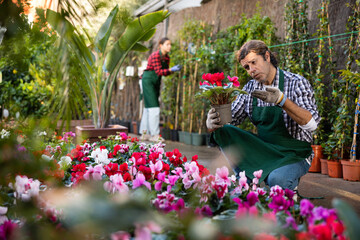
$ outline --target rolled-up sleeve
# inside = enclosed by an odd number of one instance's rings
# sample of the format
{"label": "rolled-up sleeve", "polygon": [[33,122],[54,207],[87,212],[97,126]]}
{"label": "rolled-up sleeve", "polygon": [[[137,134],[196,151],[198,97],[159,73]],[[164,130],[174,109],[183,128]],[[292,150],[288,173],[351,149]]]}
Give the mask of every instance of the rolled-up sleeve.
{"label": "rolled-up sleeve", "polygon": [[304,78],[302,78],[301,81],[297,81],[297,85],[298,85],[295,89],[296,100],[295,100],[297,105],[302,108],[309,111],[316,122],[318,125],[321,120],[321,118],[318,112],[313,89],[310,83]]}

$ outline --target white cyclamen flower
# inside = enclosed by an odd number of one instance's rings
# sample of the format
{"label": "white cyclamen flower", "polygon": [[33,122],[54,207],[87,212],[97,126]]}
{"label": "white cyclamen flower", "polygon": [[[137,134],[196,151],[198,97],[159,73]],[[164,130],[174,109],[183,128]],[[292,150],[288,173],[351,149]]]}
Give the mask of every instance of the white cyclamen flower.
{"label": "white cyclamen flower", "polygon": [[61,160],[57,163],[60,165],[60,168],[66,170],[68,167],[69,166],[71,165],[72,159],[68,156],[63,156],[59,159]]}
{"label": "white cyclamen flower", "polygon": [[42,136],[46,136],[47,135],[46,131],[42,131],[44,132],[39,132],[39,134],[37,135]]}
{"label": "white cyclamen flower", "polygon": [[30,200],[31,197],[37,196],[39,195],[39,191],[40,183],[38,180],[34,180],[30,178],[30,179],[26,176],[18,176],[20,175],[16,176],[15,188],[16,192],[16,197],[23,200],[23,201],[27,201]]}
{"label": "white cyclamen flower", "polygon": [[10,132],[4,129],[2,129],[1,133],[0,131],[1,139],[9,138],[8,137],[10,136]]}
{"label": "white cyclamen flower", "polygon": [[3,116],[4,118],[8,118],[9,114],[9,111],[6,109],[4,109],[3,112]]}
{"label": "white cyclamen flower", "polygon": [[108,151],[107,149],[103,149],[97,148],[91,154],[91,158],[93,158],[95,162],[95,163],[100,164],[109,164],[110,162],[110,160],[108,158]]}

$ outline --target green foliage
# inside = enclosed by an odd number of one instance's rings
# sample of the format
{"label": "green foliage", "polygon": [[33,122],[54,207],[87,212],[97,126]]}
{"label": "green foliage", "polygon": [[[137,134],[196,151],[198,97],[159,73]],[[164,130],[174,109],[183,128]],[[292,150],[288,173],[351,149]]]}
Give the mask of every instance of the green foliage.
{"label": "green foliage", "polygon": [[212,58],[213,59],[212,63],[213,69],[219,69],[219,71],[227,72],[233,76],[238,76],[242,86],[250,79],[247,73],[238,62],[236,58],[236,53],[245,42],[255,39],[264,41],[269,46],[270,46],[276,43],[277,39],[275,35],[276,28],[270,18],[261,14],[261,8],[257,5],[256,13],[250,18],[247,18],[244,14],[240,19],[238,24],[230,27],[223,31],[219,32],[216,36],[216,38],[212,44],[213,53]]}
{"label": "green foliage", "polygon": [[[354,125],[354,120],[353,115],[357,101],[356,102],[357,86],[357,77],[355,72],[358,67],[354,66],[355,61],[358,56],[359,50],[359,44],[360,39],[358,35],[352,34],[348,41],[348,44],[343,47],[345,47],[346,61],[345,70],[340,71],[341,75],[340,77],[333,86],[332,96],[336,103],[334,106],[336,110],[334,117],[332,128],[332,134],[330,135],[325,147],[325,151],[328,155],[329,158],[341,159],[348,158],[353,134],[352,130]],[[350,32],[359,30],[358,20],[360,16],[360,3],[358,1],[352,8],[352,15],[348,18],[347,29]]]}
{"label": "green foliage", "polygon": [[[232,76],[238,76],[242,87],[247,82],[249,78],[246,72],[237,61],[235,57],[236,53],[245,42],[251,39],[256,39],[263,40],[266,44],[271,45],[276,43],[275,28],[269,17],[264,16],[260,13],[261,9],[257,6],[257,12],[250,18],[242,16],[238,24],[218,33],[213,34],[213,27],[203,22],[190,19],[185,23],[178,33],[179,38],[172,45],[172,56],[171,61],[176,64],[182,64],[183,68],[180,74],[175,74],[171,76],[173,86],[167,86],[166,89],[170,89],[175,92],[179,90],[179,103],[165,112],[165,118],[174,119],[168,114],[176,112],[177,107],[181,112],[177,119],[170,120],[175,127],[177,126],[176,122],[179,121],[183,131],[188,129],[192,131],[197,130],[203,126],[195,124],[198,122],[204,122],[210,101],[200,102],[199,99],[194,99],[194,93],[199,92],[199,82],[203,73],[227,72]],[[162,100],[174,95],[164,89],[162,93]],[[250,124],[246,124],[247,130],[254,127]],[[196,122],[195,116],[200,117]],[[193,127],[190,126],[193,122]]]}
{"label": "green foliage", "polygon": [[[286,31],[285,42],[288,43],[309,39],[308,18],[307,10],[308,6],[308,0],[301,1],[289,1],[286,5],[285,13]],[[281,51],[280,62],[282,63],[281,67],[285,70],[302,75],[306,78],[311,81],[313,78],[313,68],[311,64],[311,58],[310,54],[312,50],[308,42],[303,42],[298,44],[292,44],[284,47]]]}
{"label": "green foliage", "polygon": [[[66,43],[61,54],[64,60],[68,51],[74,51],[78,63],[85,77],[90,92],[89,96],[91,103],[94,124],[96,128],[103,128],[108,126],[110,117],[111,98],[120,68],[129,52],[132,50],[137,51],[145,51],[148,49],[139,43],[150,39],[155,32],[155,26],[169,16],[168,11],[161,11],[145,15],[130,22],[124,31],[115,42],[110,44],[110,36],[119,10],[118,6],[115,6],[99,30],[96,37],[88,40],[91,43],[89,47],[83,35],[67,20],[65,16],[50,10],[47,11],[47,19],[65,42]],[[71,96],[66,91],[63,95],[62,105],[69,104],[69,99],[74,96]],[[64,81],[70,83],[73,79],[65,78]],[[62,66],[68,66],[69,62],[65,61]],[[69,73],[65,69],[64,73]]]}
{"label": "green foliage", "polygon": [[207,90],[203,90],[197,93],[196,96],[198,97],[202,97],[208,99],[212,105],[219,105],[228,104],[232,102],[239,94],[247,94],[247,92],[243,91],[238,88],[233,87],[229,88],[225,88],[218,86],[215,87]]}
{"label": "green foliage", "polygon": [[[18,112],[23,117],[33,116],[37,117],[41,117],[49,112],[49,100],[52,94],[50,88],[46,85],[50,82],[44,82],[43,79],[34,79],[30,68],[38,64],[38,56],[45,56],[48,47],[55,41],[55,36],[49,36],[47,32],[40,31],[45,26],[42,21],[35,23],[31,26],[27,24],[27,19],[23,14],[17,19],[17,23],[24,27],[22,32],[17,32],[5,37],[0,47],[0,69],[2,77],[0,84],[1,91],[0,94],[0,106],[9,110],[12,118]],[[21,11],[20,7],[17,11]],[[19,24],[22,20],[23,24]]]}

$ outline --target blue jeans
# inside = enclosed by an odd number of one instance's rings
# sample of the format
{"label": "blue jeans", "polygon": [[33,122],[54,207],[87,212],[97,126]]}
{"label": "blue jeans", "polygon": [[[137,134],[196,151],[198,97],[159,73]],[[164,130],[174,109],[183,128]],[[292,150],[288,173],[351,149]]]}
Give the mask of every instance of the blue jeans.
{"label": "blue jeans", "polygon": [[299,161],[299,162],[287,165],[274,170],[270,173],[264,181],[270,187],[277,185],[278,185],[284,189],[287,188],[293,190],[299,183],[300,177],[301,177],[307,173],[310,167],[310,166],[305,159],[301,161]]}

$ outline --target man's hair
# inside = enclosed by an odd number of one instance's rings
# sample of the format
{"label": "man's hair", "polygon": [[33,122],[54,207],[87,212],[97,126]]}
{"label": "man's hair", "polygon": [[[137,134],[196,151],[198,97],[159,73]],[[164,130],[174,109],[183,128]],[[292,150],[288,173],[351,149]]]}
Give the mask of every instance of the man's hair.
{"label": "man's hair", "polygon": [[259,40],[251,40],[243,44],[243,45],[237,53],[237,59],[239,62],[245,58],[250,52],[253,52],[259,55],[263,56],[264,60],[266,60],[265,56],[266,52],[269,52],[270,56],[270,61],[273,66],[276,67],[278,63],[275,56],[268,48],[264,42]]}
{"label": "man's hair", "polygon": [[165,37],[161,38],[159,41],[159,45],[163,45],[166,41],[171,40],[169,38]]}

